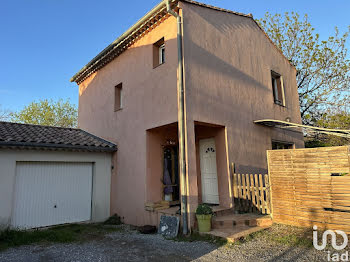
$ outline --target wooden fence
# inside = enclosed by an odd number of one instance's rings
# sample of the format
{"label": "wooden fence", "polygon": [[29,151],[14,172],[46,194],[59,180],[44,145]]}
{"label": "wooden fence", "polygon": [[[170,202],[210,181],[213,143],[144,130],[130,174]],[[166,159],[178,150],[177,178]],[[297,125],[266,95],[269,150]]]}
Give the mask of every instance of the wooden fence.
{"label": "wooden fence", "polygon": [[271,210],[270,199],[270,185],[269,180],[267,174],[233,174],[233,185],[234,201],[235,209],[241,212],[256,212],[264,214],[270,214]]}
{"label": "wooden fence", "polygon": [[311,226],[315,225],[324,229],[339,229],[349,233],[350,231],[350,170],[349,147],[345,146],[341,147],[316,148],[308,149],[274,150],[269,150],[267,155],[268,159],[269,173],[271,185],[272,210],[274,222],[300,226]]}

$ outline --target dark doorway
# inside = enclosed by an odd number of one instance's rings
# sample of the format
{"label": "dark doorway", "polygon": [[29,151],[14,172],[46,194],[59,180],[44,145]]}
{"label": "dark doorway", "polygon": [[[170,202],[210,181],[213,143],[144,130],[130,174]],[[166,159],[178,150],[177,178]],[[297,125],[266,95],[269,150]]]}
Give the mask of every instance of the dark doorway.
{"label": "dark doorway", "polygon": [[168,145],[164,147],[164,164],[163,169],[164,199],[170,202],[170,205],[174,205],[179,204],[180,186],[179,176],[178,157],[178,147],[175,145]]}

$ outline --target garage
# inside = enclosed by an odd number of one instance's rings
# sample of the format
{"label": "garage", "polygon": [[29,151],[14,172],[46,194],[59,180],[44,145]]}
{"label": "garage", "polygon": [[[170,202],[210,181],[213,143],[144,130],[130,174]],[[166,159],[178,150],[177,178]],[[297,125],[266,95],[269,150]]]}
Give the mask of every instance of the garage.
{"label": "garage", "polygon": [[26,228],[31,228],[47,226],[59,224],[87,221],[91,220],[92,178],[92,163],[75,163],[53,162],[18,162],[16,166],[15,199],[12,219],[11,223],[13,227]]}
{"label": "garage", "polygon": [[8,227],[24,229],[44,227],[69,223],[86,222],[102,222],[110,216],[110,190],[112,171],[112,158],[117,149],[116,145],[79,129],[49,127],[0,122],[0,227]]}

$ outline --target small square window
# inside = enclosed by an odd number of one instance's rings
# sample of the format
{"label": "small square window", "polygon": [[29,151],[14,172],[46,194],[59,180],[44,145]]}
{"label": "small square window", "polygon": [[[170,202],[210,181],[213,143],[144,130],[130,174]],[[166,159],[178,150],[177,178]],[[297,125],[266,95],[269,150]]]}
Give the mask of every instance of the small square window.
{"label": "small square window", "polygon": [[118,111],[118,110],[122,109],[123,104],[122,93],[122,83],[121,83],[116,86],[115,87],[115,96],[114,107],[114,111]]}
{"label": "small square window", "polygon": [[153,66],[154,68],[165,63],[165,45],[164,38],[160,39],[160,40],[153,44]]}
{"label": "small square window", "polygon": [[283,106],[285,106],[285,97],[284,90],[283,79],[281,75],[272,71],[271,72],[271,77],[272,87],[274,99],[274,103]]}

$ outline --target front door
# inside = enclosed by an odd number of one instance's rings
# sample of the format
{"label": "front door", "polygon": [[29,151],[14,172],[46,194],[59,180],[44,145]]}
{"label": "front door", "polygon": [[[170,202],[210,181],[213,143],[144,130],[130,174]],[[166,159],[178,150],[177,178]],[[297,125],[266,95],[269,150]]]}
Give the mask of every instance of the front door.
{"label": "front door", "polygon": [[217,175],[216,154],[216,150],[214,137],[209,139],[203,139],[199,141],[200,151],[200,160],[201,172],[202,202],[209,204],[219,204],[218,183]]}

